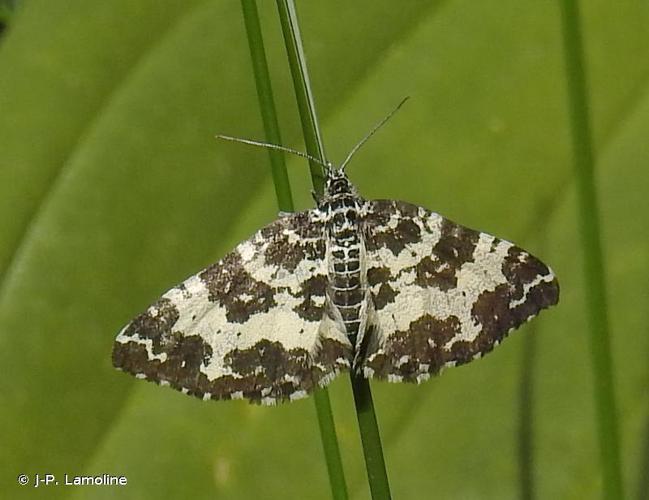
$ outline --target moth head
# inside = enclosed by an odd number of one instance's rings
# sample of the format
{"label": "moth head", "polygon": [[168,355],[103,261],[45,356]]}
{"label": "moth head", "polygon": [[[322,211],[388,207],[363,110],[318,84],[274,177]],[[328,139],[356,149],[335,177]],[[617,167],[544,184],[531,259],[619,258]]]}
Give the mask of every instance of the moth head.
{"label": "moth head", "polygon": [[343,168],[333,168],[330,163],[326,170],[326,183],[325,188],[326,196],[329,197],[337,196],[343,194],[355,194],[355,190],[348,178]]}

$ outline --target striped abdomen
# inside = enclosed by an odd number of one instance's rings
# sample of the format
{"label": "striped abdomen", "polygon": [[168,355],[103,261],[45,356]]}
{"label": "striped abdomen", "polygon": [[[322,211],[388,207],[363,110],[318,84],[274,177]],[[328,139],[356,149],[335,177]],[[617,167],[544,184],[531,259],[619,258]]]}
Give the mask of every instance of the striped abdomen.
{"label": "striped abdomen", "polygon": [[361,322],[360,313],[365,293],[361,271],[361,251],[362,243],[357,224],[359,207],[356,198],[348,195],[335,198],[330,204],[330,215],[328,227],[329,277],[329,295],[333,303],[340,311],[348,336],[355,340]]}

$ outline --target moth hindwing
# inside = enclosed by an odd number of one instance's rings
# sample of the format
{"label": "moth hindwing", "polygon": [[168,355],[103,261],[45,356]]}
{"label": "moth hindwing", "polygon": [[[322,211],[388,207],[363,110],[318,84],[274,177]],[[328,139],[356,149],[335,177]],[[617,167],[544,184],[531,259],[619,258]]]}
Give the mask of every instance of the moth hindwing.
{"label": "moth hindwing", "polygon": [[339,372],[350,369],[363,376],[393,381],[420,382],[448,367],[466,363],[492,350],[509,332],[558,301],[559,289],[555,276],[545,264],[512,243],[463,227],[422,207],[393,200],[366,201],[359,196],[342,169],[328,168],[325,194],[312,210],[283,216],[254,234],[219,261],[173,288],[120,331],[113,348],[113,365],[135,375],[204,399],[244,399],[265,404],[301,398],[332,380]]}

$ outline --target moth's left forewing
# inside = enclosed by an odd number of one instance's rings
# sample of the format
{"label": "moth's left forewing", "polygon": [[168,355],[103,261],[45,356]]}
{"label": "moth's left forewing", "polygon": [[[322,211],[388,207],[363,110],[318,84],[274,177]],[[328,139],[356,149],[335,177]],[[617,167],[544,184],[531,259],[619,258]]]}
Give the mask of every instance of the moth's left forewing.
{"label": "moth's left forewing", "polygon": [[545,308],[557,303],[559,290],[555,276],[545,264],[513,244],[484,233],[468,229],[422,207],[399,201],[378,200],[369,202],[364,222],[368,283],[372,293],[376,313],[375,348],[365,353],[362,368],[365,375],[395,381],[421,381],[445,367],[466,363],[487,353],[511,331]]}
{"label": "moth's left forewing", "polygon": [[267,404],[304,397],[318,386],[326,385],[339,371],[348,368],[352,353],[349,341],[331,325],[324,329],[326,273],[322,227],[315,210],[285,216],[258,231],[252,238],[241,243],[225,257],[167,292],[121,331],[114,344],[113,361],[115,366],[138,377],[157,382],[205,399],[242,399]]}

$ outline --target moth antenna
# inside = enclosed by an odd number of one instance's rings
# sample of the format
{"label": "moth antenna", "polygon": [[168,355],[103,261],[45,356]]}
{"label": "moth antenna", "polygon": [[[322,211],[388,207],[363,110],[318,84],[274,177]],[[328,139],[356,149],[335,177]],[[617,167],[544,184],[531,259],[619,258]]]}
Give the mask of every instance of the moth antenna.
{"label": "moth antenna", "polygon": [[352,157],[368,139],[382,127],[402,106],[402,105],[411,97],[407,96],[401,100],[401,101],[393,110],[371,129],[369,133],[364,137],[355,145],[339,168],[340,170],[344,170],[345,167]]}
{"label": "moth antenna", "polygon": [[278,150],[292,154],[315,162],[328,170],[332,167],[330,164],[326,164],[320,160],[306,153],[279,145],[256,141],[248,139],[238,138],[220,134],[219,134],[214,137],[221,139],[265,148]]}

